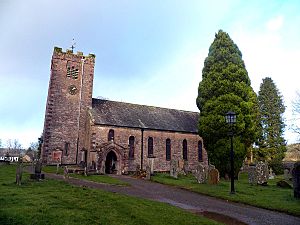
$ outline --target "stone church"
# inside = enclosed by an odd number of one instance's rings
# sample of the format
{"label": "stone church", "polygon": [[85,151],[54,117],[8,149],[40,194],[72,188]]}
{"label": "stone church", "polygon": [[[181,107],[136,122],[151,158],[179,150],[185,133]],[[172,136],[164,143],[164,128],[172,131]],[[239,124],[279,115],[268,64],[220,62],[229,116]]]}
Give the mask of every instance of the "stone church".
{"label": "stone church", "polygon": [[148,165],[153,171],[162,172],[170,170],[170,160],[175,159],[183,161],[188,170],[194,170],[199,161],[207,164],[207,154],[204,148],[202,139],[198,134],[197,128],[199,113],[142,105],[107,100],[92,98],[92,94],[94,73],[95,55],[91,54],[84,56],[82,52],[75,53],[71,50],[63,52],[61,48],[55,47],[53,53],[51,64],[51,70],[44,125],[42,151],[41,155],[43,163],[48,165],[60,163],[64,165],[78,165],[87,166],[88,169],[100,171],[107,173],[126,174],[134,171],[138,168],[144,169]]}

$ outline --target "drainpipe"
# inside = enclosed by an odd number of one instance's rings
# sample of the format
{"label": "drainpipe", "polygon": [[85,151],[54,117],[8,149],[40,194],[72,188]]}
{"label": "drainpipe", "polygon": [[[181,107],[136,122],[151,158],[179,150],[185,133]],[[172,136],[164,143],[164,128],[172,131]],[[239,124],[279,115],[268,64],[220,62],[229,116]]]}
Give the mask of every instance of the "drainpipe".
{"label": "drainpipe", "polygon": [[144,134],[144,130],[142,127],[141,132],[141,170],[143,170],[143,140]]}

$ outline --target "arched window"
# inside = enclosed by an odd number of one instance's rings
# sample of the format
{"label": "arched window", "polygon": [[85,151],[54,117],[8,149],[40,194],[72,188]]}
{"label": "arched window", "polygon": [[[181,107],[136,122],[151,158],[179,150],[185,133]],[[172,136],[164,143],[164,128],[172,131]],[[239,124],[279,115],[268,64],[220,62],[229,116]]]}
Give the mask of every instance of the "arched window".
{"label": "arched window", "polygon": [[198,161],[203,161],[202,152],[202,141],[198,141]]}
{"label": "arched window", "polygon": [[148,139],[148,157],[151,156],[149,157],[153,156],[153,139],[154,138],[150,137]]}
{"label": "arched window", "polygon": [[187,151],[187,141],[185,138],[183,141],[183,146],[182,144],[183,148],[183,158],[184,160],[188,160],[188,158],[187,154],[188,156]]}
{"label": "arched window", "polygon": [[112,129],[110,129],[108,133],[108,141],[114,140],[114,130]]}
{"label": "arched window", "polygon": [[130,136],[129,139],[129,158],[132,159],[134,158],[134,145],[135,139],[134,141],[134,136]]}
{"label": "arched window", "polygon": [[171,141],[168,137],[168,139],[166,139],[166,159],[167,161],[171,160]]}

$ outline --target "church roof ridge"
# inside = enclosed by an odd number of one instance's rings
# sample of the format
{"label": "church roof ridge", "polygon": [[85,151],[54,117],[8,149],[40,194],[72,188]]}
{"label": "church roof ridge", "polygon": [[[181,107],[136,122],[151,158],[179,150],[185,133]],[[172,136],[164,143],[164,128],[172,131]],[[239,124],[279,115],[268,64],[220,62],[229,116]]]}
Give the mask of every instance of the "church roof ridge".
{"label": "church roof ridge", "polygon": [[171,110],[179,111],[188,113],[201,114],[198,112],[192,111],[179,109],[171,108],[164,107],[158,106],[149,105],[143,104],[133,103],[121,101],[113,100],[106,99],[92,98],[92,100],[101,100],[113,102],[126,104],[140,106],[146,107],[150,107],[162,109]]}

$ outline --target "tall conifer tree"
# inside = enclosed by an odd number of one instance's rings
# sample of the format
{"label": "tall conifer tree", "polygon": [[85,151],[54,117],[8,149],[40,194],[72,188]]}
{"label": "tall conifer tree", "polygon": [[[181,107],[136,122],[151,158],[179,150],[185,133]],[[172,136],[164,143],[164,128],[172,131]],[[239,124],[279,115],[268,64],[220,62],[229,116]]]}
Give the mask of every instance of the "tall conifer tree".
{"label": "tall conifer tree", "polygon": [[224,116],[228,111],[234,111],[237,115],[237,122],[234,128],[235,138],[234,136],[235,168],[236,174],[246,156],[247,149],[252,145],[256,137],[257,131],[256,127],[258,114],[257,97],[251,86],[250,80],[247,73],[244,62],[242,59],[242,54],[235,43],[231,39],[228,34],[220,30],[215,36],[215,38],[209,49],[209,53],[204,63],[204,67],[202,71],[202,80],[199,84],[197,101],[197,105],[200,111],[199,126],[199,134],[203,137],[205,146],[209,157],[210,163],[214,164],[219,169],[222,176],[229,174],[230,168],[230,144],[228,136],[229,128],[225,121]]}
{"label": "tall conifer tree", "polygon": [[284,156],[284,152],[286,151],[286,143],[283,135],[285,124],[282,116],[285,111],[285,106],[284,106],[282,97],[274,82],[270,77],[264,78],[259,91],[258,99],[260,115],[260,121],[261,133],[258,144],[259,148],[256,153],[256,158],[271,161],[275,159],[282,160]]}

